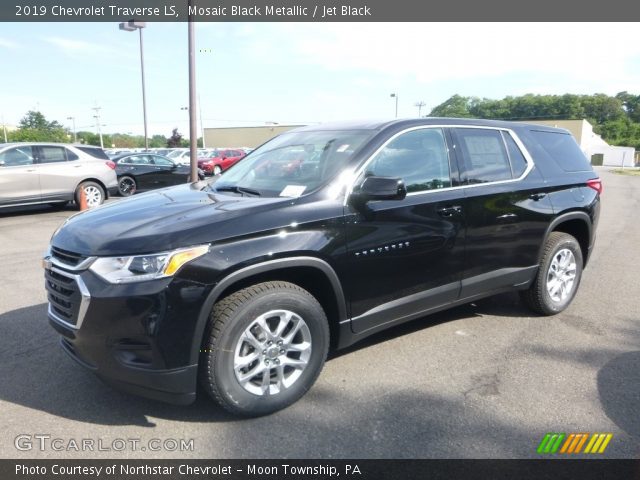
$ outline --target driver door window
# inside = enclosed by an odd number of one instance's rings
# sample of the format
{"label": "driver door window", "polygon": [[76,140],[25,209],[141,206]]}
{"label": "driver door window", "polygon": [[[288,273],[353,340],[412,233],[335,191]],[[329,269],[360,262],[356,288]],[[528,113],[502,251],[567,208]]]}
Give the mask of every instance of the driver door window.
{"label": "driver door window", "polygon": [[8,167],[33,165],[34,160],[31,146],[24,146],[22,147],[17,147],[6,151],[0,154],[0,166]]}
{"label": "driver door window", "polygon": [[443,130],[439,128],[428,128],[410,131],[399,136],[387,144],[370,163],[366,171],[367,176],[398,177],[403,179],[408,192],[420,192],[451,187],[451,176],[449,162],[449,157]]}

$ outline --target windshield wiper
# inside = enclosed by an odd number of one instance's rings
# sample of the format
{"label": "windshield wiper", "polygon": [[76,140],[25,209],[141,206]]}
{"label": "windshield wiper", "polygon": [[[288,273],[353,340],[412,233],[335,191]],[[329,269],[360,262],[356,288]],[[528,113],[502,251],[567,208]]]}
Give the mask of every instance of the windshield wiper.
{"label": "windshield wiper", "polygon": [[260,192],[251,188],[243,187],[236,185],[223,185],[218,187],[214,186],[215,191],[228,191],[236,193],[245,194],[256,196],[261,196]]}

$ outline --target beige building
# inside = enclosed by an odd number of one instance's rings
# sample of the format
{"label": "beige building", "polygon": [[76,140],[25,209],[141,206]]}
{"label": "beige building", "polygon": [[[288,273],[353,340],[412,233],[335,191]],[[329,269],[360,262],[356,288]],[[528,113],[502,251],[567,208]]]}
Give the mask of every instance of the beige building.
{"label": "beige building", "polygon": [[631,147],[625,147],[611,146],[604,141],[599,134],[594,133],[592,125],[587,121],[583,119],[581,120],[532,120],[522,121],[526,123],[567,129],[573,135],[581,149],[590,160],[595,164],[601,164],[607,166],[634,166],[635,161],[634,156],[635,150]]}
{"label": "beige building", "polygon": [[204,128],[205,144],[209,147],[215,148],[226,147],[247,147],[254,148],[274,137],[289,130],[300,127],[305,125],[265,125],[267,126],[244,127]]}

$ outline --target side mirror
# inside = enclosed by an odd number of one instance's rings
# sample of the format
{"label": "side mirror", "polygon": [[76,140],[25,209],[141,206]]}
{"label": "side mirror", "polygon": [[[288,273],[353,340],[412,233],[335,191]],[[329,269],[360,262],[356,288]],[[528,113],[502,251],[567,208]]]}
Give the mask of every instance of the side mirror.
{"label": "side mirror", "polygon": [[355,188],[352,195],[361,202],[365,203],[374,200],[403,200],[406,196],[407,192],[403,181],[401,178],[368,176],[361,184]]}

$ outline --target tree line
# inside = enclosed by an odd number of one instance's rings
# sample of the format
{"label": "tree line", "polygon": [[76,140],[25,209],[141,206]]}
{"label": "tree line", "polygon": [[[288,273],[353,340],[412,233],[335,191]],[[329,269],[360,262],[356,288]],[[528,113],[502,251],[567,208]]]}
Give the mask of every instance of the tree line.
{"label": "tree line", "polygon": [[[8,142],[40,142],[75,143],[73,132],[55,120],[49,121],[40,111],[29,111],[20,121],[17,129],[6,132]],[[102,140],[105,148],[141,148],[145,147],[144,136],[119,133],[112,134],[102,134]],[[148,139],[149,148],[180,147],[189,147],[189,140],[184,138],[175,127],[170,136],[154,135]],[[76,131],[77,143],[100,146],[100,134],[88,131]],[[1,131],[0,133],[0,139],[4,139]],[[202,139],[198,139],[199,145]]]}
{"label": "tree line", "polygon": [[433,109],[428,116],[511,120],[552,120],[585,119],[593,125],[595,133],[601,135],[604,140],[611,145],[628,146],[640,149],[640,95],[631,94],[625,91],[613,96],[603,94],[585,95],[566,94],[562,95],[538,95],[528,94],[520,96],[508,96],[500,100],[454,95]]}

